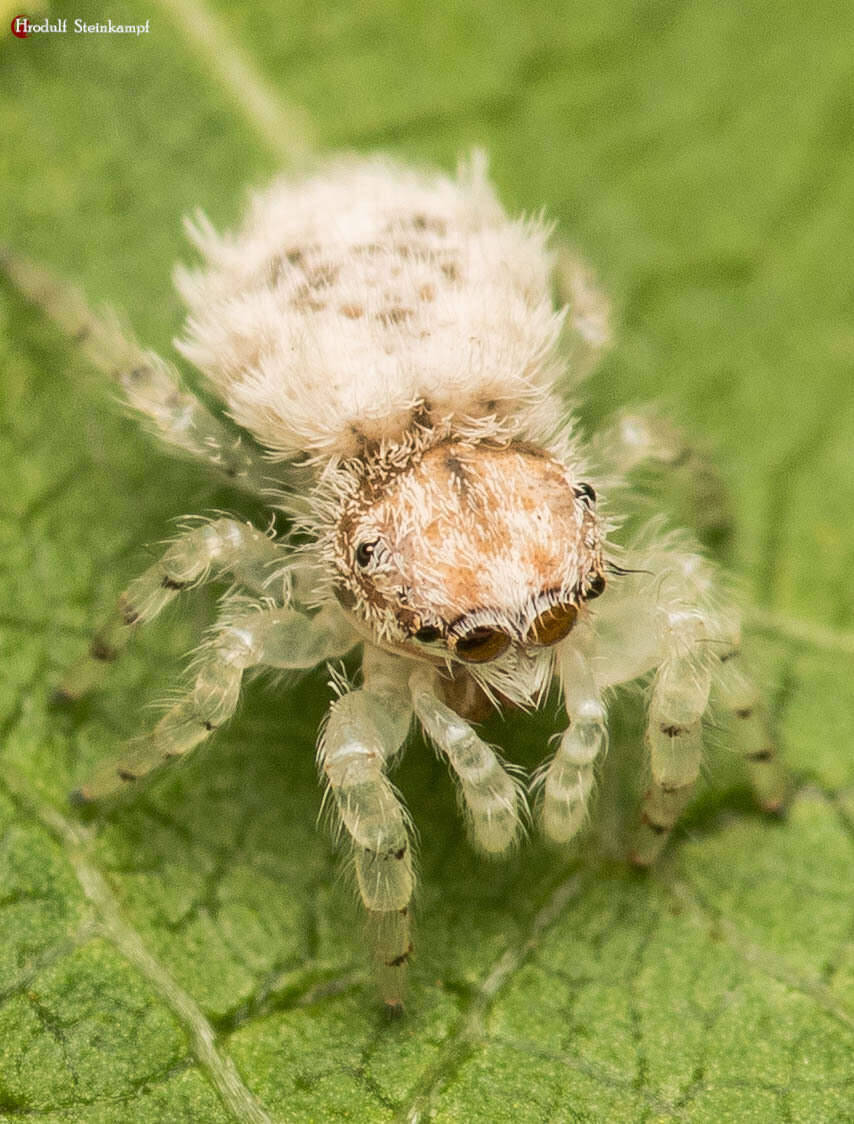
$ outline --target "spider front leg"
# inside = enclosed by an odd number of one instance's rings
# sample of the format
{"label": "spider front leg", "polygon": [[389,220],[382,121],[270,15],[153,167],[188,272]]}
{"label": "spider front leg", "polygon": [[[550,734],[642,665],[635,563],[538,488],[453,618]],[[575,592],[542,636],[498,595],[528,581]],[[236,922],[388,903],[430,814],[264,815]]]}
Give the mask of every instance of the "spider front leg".
{"label": "spider front leg", "polygon": [[437,698],[439,684],[435,671],[420,665],[410,676],[410,688],[414,711],[426,733],[446,758],[457,779],[475,847],[488,854],[500,854],[510,847],[519,834],[524,806],[524,795],[520,786],[511,776],[490,746],[478,737],[467,721]]}
{"label": "spider front leg", "polygon": [[182,591],[230,572],[240,586],[255,594],[270,593],[269,584],[277,566],[283,566],[286,560],[282,545],[250,524],[226,518],[202,522],[187,530],[172,541],[162,557],[135,579],[119,597],[116,607],[104,625],[95,633],[87,655],[76,662],[54,694],[54,701],[63,702],[80,698],[96,685],[106,665],[116,660],[138,626],[152,620]]}
{"label": "spider front leg", "polygon": [[43,267],[0,245],[0,266],[21,294],[38,307],[79,346],[90,361],[120,388],[128,405],[144,417],[156,435],[167,444],[211,465],[234,484],[256,495],[264,494],[264,478],[270,473],[260,456],[211,413],[195,395],[185,388],[175,367],[154,352],[143,348],[123,329],[113,313],[94,313],[78,289],[56,277]]}
{"label": "spider front leg", "polygon": [[130,782],[137,781],[165,761],[181,757],[201,743],[232,716],[238,703],[244,670],[261,665],[283,669],[306,669],[345,653],[358,640],[336,605],[328,605],[311,618],[291,608],[259,609],[247,612],[241,604],[239,612],[226,600],[226,610],[218,622],[212,639],[202,648],[198,658],[194,685],[166,712],[151,732],[129,745],[128,750],[117,762],[106,762],[74,796],[77,802],[86,803],[108,797]]}
{"label": "spider front leg", "polygon": [[566,843],[575,835],[583,823],[594,782],[594,763],[607,745],[606,713],[593,673],[590,658],[583,642],[567,641],[559,648],[558,663],[566,709],[570,724],[563,734],[557,751],[537,782],[542,784],[542,796],[539,813],[543,834],[555,843]]}
{"label": "spider front leg", "polygon": [[382,999],[390,1010],[402,1007],[406,965],[412,951],[409,910],[415,882],[407,815],[387,775],[387,766],[407,737],[412,715],[405,685],[396,664],[367,645],[363,662],[364,686],[345,694],[332,705],[319,747],[319,760],[343,826],[351,841],[358,889],[371,926],[378,983]]}

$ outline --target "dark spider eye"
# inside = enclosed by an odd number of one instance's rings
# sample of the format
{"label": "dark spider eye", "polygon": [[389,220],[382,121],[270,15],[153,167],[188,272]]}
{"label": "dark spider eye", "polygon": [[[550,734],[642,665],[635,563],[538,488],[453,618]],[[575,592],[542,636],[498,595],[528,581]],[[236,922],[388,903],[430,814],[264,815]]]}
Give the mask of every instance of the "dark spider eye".
{"label": "dark spider eye", "polygon": [[418,641],[424,643],[431,643],[441,638],[441,631],[438,627],[431,625],[426,625],[415,631],[414,638]]}
{"label": "dark spider eye", "polygon": [[377,543],[376,539],[375,541],[363,542],[359,543],[355,549],[355,559],[357,564],[361,567],[366,567],[369,563],[373,555]]}
{"label": "dark spider eye", "polygon": [[452,640],[453,649],[458,656],[467,662],[476,663],[486,662],[496,657],[504,652],[510,644],[510,637],[496,629],[485,627],[477,627]]}
{"label": "dark spider eye", "polygon": [[597,573],[591,579],[583,595],[588,600],[593,599],[600,596],[604,591],[606,587],[606,580],[603,574]]}
{"label": "dark spider eye", "polygon": [[574,626],[578,617],[578,609],[574,604],[570,603],[552,605],[539,614],[531,624],[528,634],[528,643],[540,646],[549,646],[564,638]]}
{"label": "dark spider eye", "polygon": [[588,501],[590,505],[595,504],[597,497],[595,490],[588,482],[580,482],[575,486],[574,491],[577,498]]}

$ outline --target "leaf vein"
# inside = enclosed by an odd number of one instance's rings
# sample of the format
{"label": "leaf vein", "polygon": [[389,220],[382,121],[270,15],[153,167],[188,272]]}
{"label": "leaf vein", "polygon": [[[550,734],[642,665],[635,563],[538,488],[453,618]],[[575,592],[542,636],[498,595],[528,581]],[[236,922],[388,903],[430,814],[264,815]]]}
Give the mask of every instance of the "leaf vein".
{"label": "leaf vein", "polygon": [[147,948],[139,935],[122,916],[117,901],[104,876],[89,856],[92,834],[90,830],[67,819],[51,806],[34,800],[23,782],[11,777],[7,771],[5,780],[16,797],[27,805],[40,821],[63,846],[85,896],[98,914],[102,934],[156,990],[183,1027],[191,1042],[196,1059],[216,1090],[225,1106],[240,1124],[272,1124],[272,1119],[244,1083],[233,1061],[217,1042],[213,1027],[191,995],[184,990]]}

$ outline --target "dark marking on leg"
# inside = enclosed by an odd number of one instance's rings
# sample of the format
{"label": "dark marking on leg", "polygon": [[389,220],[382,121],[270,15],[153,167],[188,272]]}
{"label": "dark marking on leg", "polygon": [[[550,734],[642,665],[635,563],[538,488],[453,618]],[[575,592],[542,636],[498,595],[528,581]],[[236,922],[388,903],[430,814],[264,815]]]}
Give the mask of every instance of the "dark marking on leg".
{"label": "dark marking on leg", "polygon": [[49,705],[53,707],[59,707],[66,706],[76,700],[76,696],[66,687],[62,686],[57,686],[50,691],[48,698]]}
{"label": "dark marking on leg", "polygon": [[129,626],[135,624],[139,619],[139,612],[133,608],[127,600],[124,593],[119,597],[119,610],[122,616],[124,623]]}
{"label": "dark marking on leg", "polygon": [[641,820],[642,824],[650,829],[655,835],[661,835],[666,833],[671,830],[671,827],[657,822],[652,821],[646,813],[644,813]]}
{"label": "dark marking on leg", "polygon": [[118,651],[102,637],[96,635],[92,640],[90,645],[89,652],[90,656],[97,661],[108,662],[112,662],[116,660],[118,656]]}
{"label": "dark marking on leg", "polygon": [[693,782],[690,782],[679,784],[660,782],[659,787],[662,792],[668,795],[672,795],[685,789],[692,787]]}
{"label": "dark marking on leg", "polygon": [[410,942],[404,952],[390,960],[385,962],[386,967],[400,967],[407,963],[411,956],[414,950],[414,945]]}
{"label": "dark marking on leg", "polygon": [[174,579],[165,574],[161,581],[161,588],[177,591],[181,591],[189,587],[192,583],[188,581],[182,581]]}
{"label": "dark marking on leg", "polygon": [[681,736],[687,733],[689,728],[685,726],[674,724],[661,724],[659,728],[662,733],[671,738]]}
{"label": "dark marking on leg", "polygon": [[752,715],[753,711],[753,707],[746,707],[744,708],[739,708],[734,711],[734,714],[740,719],[747,719]]}
{"label": "dark marking on leg", "polygon": [[133,782],[138,779],[138,775],[131,771],[120,766],[116,771],[117,774],[120,779],[125,782]]}
{"label": "dark marking on leg", "polygon": [[775,755],[774,749],[767,747],[746,755],[746,759],[751,762],[766,762],[773,759]]}
{"label": "dark marking on leg", "polygon": [[684,466],[692,459],[693,452],[688,446],[684,446],[679,450],[670,458],[669,463],[671,467],[676,468]]}

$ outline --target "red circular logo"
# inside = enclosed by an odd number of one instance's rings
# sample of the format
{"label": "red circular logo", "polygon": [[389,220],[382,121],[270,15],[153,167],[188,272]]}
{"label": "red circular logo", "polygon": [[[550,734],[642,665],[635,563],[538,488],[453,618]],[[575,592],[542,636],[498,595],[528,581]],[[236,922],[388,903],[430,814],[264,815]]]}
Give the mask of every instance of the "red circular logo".
{"label": "red circular logo", "polygon": [[13,35],[19,38],[27,38],[29,35],[29,21],[27,16],[23,15],[18,15],[11,21],[11,28]]}

